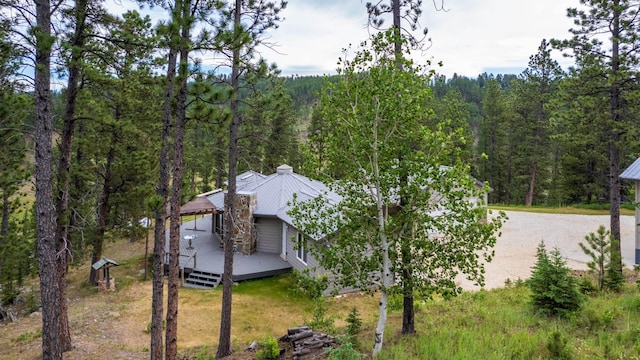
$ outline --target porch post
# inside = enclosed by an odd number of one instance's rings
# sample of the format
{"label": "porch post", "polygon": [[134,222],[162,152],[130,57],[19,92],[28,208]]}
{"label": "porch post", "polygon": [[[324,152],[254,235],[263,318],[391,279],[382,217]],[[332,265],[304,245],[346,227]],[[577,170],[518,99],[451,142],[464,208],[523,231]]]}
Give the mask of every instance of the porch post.
{"label": "porch post", "polygon": [[640,208],[637,206],[640,206],[640,181],[636,181],[635,194],[635,225],[635,264],[640,264]]}
{"label": "porch post", "polygon": [[287,241],[286,243],[288,225],[284,222],[282,222],[282,231],[281,248],[281,252],[280,257],[284,260],[286,261],[287,247]]}

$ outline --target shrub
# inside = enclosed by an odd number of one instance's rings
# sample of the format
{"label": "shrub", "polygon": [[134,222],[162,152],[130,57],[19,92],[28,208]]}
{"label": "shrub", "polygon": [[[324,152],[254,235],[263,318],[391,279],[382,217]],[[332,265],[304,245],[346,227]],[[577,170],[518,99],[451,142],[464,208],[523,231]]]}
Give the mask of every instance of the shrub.
{"label": "shrub", "polygon": [[565,262],[562,258],[558,249],[556,248],[548,254],[545,247],[544,242],[541,242],[537,251],[537,261],[532,270],[532,275],[528,282],[530,288],[532,292],[531,297],[531,303],[536,310],[553,315],[564,315],[579,310],[584,300],[578,289],[575,278],[571,276],[571,270],[567,267]]}
{"label": "shrub", "polygon": [[346,319],[347,324],[346,333],[347,336],[357,336],[360,332],[362,326],[362,322],[360,318],[356,307],[354,306],[350,312]]}
{"label": "shrub", "polygon": [[365,356],[358,352],[353,346],[352,342],[344,342],[340,347],[336,348],[332,348],[327,351],[329,360],[357,360],[361,359]]}
{"label": "shrub", "polygon": [[[606,288],[613,291],[620,292],[622,289],[625,282],[624,276],[620,270],[621,262],[621,255],[617,252],[611,252],[610,259],[606,266],[605,283]],[[611,248],[615,248],[619,247],[619,241],[612,238]]]}
{"label": "shrub", "polygon": [[569,341],[557,330],[549,334],[546,346],[551,356],[550,357],[551,359],[564,360],[568,360],[572,358],[570,349],[567,345]]}
{"label": "shrub", "polygon": [[319,275],[315,277],[310,276],[308,269],[304,269],[306,270],[302,272],[295,270],[292,273],[294,279],[297,287],[295,290],[315,300],[324,296],[324,291],[328,288],[329,282],[327,275]]}
{"label": "shrub", "polygon": [[308,326],[314,330],[332,334],[335,333],[335,328],[334,323],[335,317],[327,315],[328,307],[326,303],[326,299],[321,297],[322,298],[317,298],[314,302],[313,316],[311,320],[306,320],[305,322]]}
{"label": "shrub", "polygon": [[270,336],[266,336],[260,343],[263,348],[256,352],[256,358],[260,360],[265,359],[277,359],[280,354],[280,350],[278,342],[274,337]]}
{"label": "shrub", "polygon": [[582,294],[589,295],[595,294],[598,292],[598,288],[594,285],[592,281],[587,278],[581,278],[578,282],[577,284],[579,289]]}

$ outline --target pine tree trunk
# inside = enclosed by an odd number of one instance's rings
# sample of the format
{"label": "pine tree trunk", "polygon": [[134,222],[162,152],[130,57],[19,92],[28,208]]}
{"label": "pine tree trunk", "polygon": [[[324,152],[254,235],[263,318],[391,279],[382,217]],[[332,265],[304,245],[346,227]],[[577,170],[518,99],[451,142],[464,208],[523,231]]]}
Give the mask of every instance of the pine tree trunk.
{"label": "pine tree trunk", "polygon": [[620,32],[620,19],[619,0],[614,1],[614,11],[612,35],[611,77],[615,80],[611,88],[611,108],[610,110],[613,126],[610,127],[609,160],[610,164],[609,182],[610,186],[610,229],[612,237],[616,240],[611,249],[612,254],[611,259],[616,259],[617,263],[612,264],[615,270],[622,274],[622,268],[620,219],[621,185],[619,176],[620,174],[620,151],[618,147],[620,142],[621,134],[616,125],[623,122],[620,106],[621,91],[617,82],[617,77],[620,70],[619,40]]}
{"label": "pine tree trunk", "polygon": [[162,338],[163,322],[163,301],[164,279],[164,270],[166,235],[165,229],[166,219],[166,203],[169,185],[169,151],[172,122],[172,113],[171,109],[174,90],[174,83],[177,55],[177,50],[172,46],[168,53],[167,78],[163,110],[163,122],[161,139],[162,145],[159,160],[159,180],[156,192],[160,201],[155,212],[153,269],[152,312],[150,347],[150,360],[163,360],[163,342]]}
{"label": "pine tree trunk", "polygon": [[180,61],[178,82],[179,88],[176,105],[177,112],[174,136],[174,150],[173,171],[170,221],[168,285],[168,299],[166,321],[166,348],[165,355],[167,360],[175,360],[177,356],[178,303],[180,280],[179,275],[180,237],[180,227],[181,223],[180,212],[182,193],[183,167],[183,147],[185,130],[188,69],[188,46],[190,25],[189,14],[191,7],[190,0],[176,1],[176,7],[182,6],[182,17],[180,23],[182,28],[180,52]]}
{"label": "pine tree trunk", "polygon": [[537,164],[535,161],[532,166],[529,185],[528,190],[526,194],[525,201],[525,205],[528,206],[532,206],[534,197],[536,180],[537,170]]}
{"label": "pine tree trunk", "polygon": [[56,202],[57,223],[56,230],[56,238],[58,242],[58,252],[62,255],[58,257],[58,271],[61,305],[61,325],[60,334],[63,351],[70,351],[72,347],[68,318],[68,307],[66,299],[66,277],[72,244],[69,235],[69,213],[68,209],[70,185],[70,171],[72,144],[74,130],[76,102],[78,93],[78,85],[80,74],[80,62],[83,50],[87,0],[77,0],[75,6],[75,29],[72,41],[73,48],[69,66],[69,76],[66,95],[66,101],[62,133],[60,143],[60,157],[58,162],[57,177],[58,196]]}
{"label": "pine tree trunk", "polygon": [[[115,158],[116,152],[114,147],[117,141],[117,130],[114,128],[111,135],[111,146],[108,152],[105,167],[104,180],[101,197],[97,214],[97,224],[96,233],[93,245],[92,256],[92,264],[100,260],[102,256],[104,240],[107,224],[107,218],[109,214],[110,206],[110,201],[112,178],[112,165]],[[90,266],[89,284],[96,285],[98,282],[97,276],[98,278],[97,270]]]}
{"label": "pine tree trunk", "polygon": [[[231,325],[233,276],[233,258],[234,230],[236,183],[238,148],[237,145],[240,122],[238,93],[239,89],[240,63],[240,49],[238,44],[234,44],[232,71],[231,75],[232,87],[232,92],[230,104],[232,117],[229,127],[229,164],[227,197],[225,201],[225,212],[224,251],[223,292],[222,299],[219,343],[216,355],[216,358],[221,358],[232,354],[231,343]],[[242,0],[235,0],[235,7],[234,22],[238,28],[241,20],[240,16],[242,9]]]}
{"label": "pine tree trunk", "polygon": [[36,112],[35,135],[35,174],[36,196],[36,234],[42,308],[42,356],[43,360],[56,359],[62,359],[62,344],[58,333],[61,328],[60,296],[56,256],[56,241],[55,236],[56,224],[55,211],[53,201],[53,176],[52,165],[53,161],[52,140],[52,108],[50,90],[50,59],[52,43],[51,30],[51,9],[49,0],[36,0],[36,24],[37,22],[35,69],[35,104]]}

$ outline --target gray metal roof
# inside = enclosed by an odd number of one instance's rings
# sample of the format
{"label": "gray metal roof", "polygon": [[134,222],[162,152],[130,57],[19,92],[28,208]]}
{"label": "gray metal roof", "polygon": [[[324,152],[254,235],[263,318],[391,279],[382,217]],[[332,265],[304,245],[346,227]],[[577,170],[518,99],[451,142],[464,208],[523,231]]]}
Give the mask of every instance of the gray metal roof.
{"label": "gray metal roof", "polygon": [[[299,202],[314,198],[326,192],[331,202],[338,202],[340,198],[338,195],[330,191],[322,182],[310,179],[302,175],[296,174],[290,166],[286,165],[281,165],[276,173],[268,176],[261,181],[250,183],[238,183],[237,192],[253,192],[257,194],[257,201],[258,205],[254,211],[254,215],[259,216],[267,216],[276,217],[290,224],[292,223],[292,218],[286,213],[291,207],[287,204],[292,200],[295,193]],[[224,193],[217,193],[209,196],[209,200],[219,209],[224,209]]]}
{"label": "gray metal roof", "polygon": [[113,260],[106,258],[101,258],[101,259],[96,262],[97,263],[92,264],[92,267],[96,270],[98,270],[103,267],[119,266],[119,264]]}
{"label": "gray metal roof", "polygon": [[640,180],[640,158],[638,158],[626,169],[622,172],[619,177],[622,179],[631,180]]}

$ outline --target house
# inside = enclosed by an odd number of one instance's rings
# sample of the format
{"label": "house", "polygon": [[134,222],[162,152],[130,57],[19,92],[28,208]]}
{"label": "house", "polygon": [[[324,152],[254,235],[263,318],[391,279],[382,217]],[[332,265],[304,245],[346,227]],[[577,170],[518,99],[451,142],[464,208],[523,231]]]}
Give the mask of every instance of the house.
{"label": "house", "polygon": [[[294,196],[300,203],[324,194],[330,203],[339,203],[340,197],[320,181],[310,179],[294,172],[292,166],[280,165],[274,174],[268,176],[252,171],[237,175],[234,238],[234,263],[233,280],[237,281],[271,276],[295,270],[313,269],[322,271],[316,259],[308,253],[309,240],[293,226],[293,220],[288,213]],[[183,284],[187,286],[215,287],[220,281],[223,270],[224,256],[222,250],[222,238],[225,227],[225,207],[226,191],[218,190],[200,196],[181,207],[181,215],[211,214],[208,220],[186,224],[181,230],[182,240],[180,265],[185,276]],[[486,204],[486,196],[483,202],[481,199],[470,199],[479,206]],[[480,188],[484,185],[476,181],[476,186]]]}
{"label": "house", "polygon": [[[292,219],[287,213],[295,195],[300,202],[326,193],[332,201],[339,201],[339,196],[330,191],[322,182],[310,179],[294,172],[292,166],[280,165],[274,174],[268,176],[251,171],[238,175],[236,183],[236,208],[234,273],[232,278],[237,281],[275,275],[288,272],[293,269],[300,270],[317,266],[315,259],[307,254],[307,239],[292,226]],[[181,207],[181,215],[200,215],[209,214],[203,220],[186,223],[181,229],[180,266],[183,270],[185,286],[200,287],[214,287],[219,283],[222,273],[224,257],[221,246],[221,240],[226,225],[224,219],[226,191],[219,190],[204,194]]]}

